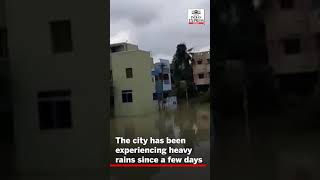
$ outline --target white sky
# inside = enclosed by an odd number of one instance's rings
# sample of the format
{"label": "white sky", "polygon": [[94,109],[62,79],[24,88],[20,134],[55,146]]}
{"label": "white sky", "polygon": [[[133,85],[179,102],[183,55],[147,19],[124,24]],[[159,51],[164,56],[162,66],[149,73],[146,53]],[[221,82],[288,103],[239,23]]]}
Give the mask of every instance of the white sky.
{"label": "white sky", "polygon": [[[210,0],[130,0],[111,0],[110,7],[111,11],[110,28],[110,43],[115,43],[128,41],[130,43],[137,44],[139,48],[151,52],[155,62],[159,62],[159,58],[171,60],[175,52],[177,44],[186,42],[187,48],[193,47],[195,51],[209,50],[210,46]],[[190,25],[187,21],[187,15],[188,9],[192,9],[197,8],[205,9],[206,25]]]}

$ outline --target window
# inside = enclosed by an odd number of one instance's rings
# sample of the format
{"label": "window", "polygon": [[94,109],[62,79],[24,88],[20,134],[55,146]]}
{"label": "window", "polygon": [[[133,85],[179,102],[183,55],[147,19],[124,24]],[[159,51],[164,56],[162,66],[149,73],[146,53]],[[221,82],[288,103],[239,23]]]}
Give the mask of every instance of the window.
{"label": "window", "polygon": [[204,77],[204,74],[198,74],[198,78],[201,79],[205,78]]}
{"label": "window", "polygon": [[285,54],[291,55],[289,54],[296,54],[300,53],[301,50],[300,39],[296,38],[292,38],[290,39],[286,39],[283,41],[284,45],[284,48]]}
{"label": "window", "polygon": [[157,93],[153,93],[153,100],[157,100],[158,98],[157,97]]}
{"label": "window", "polygon": [[67,128],[71,128],[71,103],[70,101],[71,91],[67,90],[59,90],[55,91],[51,91],[39,92],[38,95],[38,109],[39,115],[40,129],[48,129]]}
{"label": "window", "polygon": [[202,64],[202,62],[203,61],[199,60],[198,59],[197,64]]}
{"label": "window", "polygon": [[52,43],[52,49],[53,53],[59,53],[70,52],[73,50],[73,46],[71,30],[71,24],[69,20],[63,20],[59,21],[56,21],[50,22],[51,33]]}
{"label": "window", "polygon": [[163,74],[163,78],[164,84],[169,84],[170,83],[169,80],[169,74]]}
{"label": "window", "polygon": [[162,72],[165,74],[166,74],[170,73],[169,69],[165,67],[164,67]]}
{"label": "window", "polygon": [[7,30],[5,28],[1,28],[3,29],[0,29],[0,57],[6,57],[8,56],[8,52],[7,37]]}
{"label": "window", "polygon": [[168,98],[168,93],[169,92],[165,91],[163,92],[163,96],[165,99]]}
{"label": "window", "polygon": [[294,6],[294,0],[280,0],[281,2],[280,3],[281,9],[292,9]]}
{"label": "window", "polygon": [[315,39],[316,43],[315,41],[316,44],[316,48],[319,49],[320,49],[320,32],[318,32],[317,34],[316,32]]}
{"label": "window", "polygon": [[114,108],[115,103],[114,102],[114,96],[110,96],[110,102],[111,108]]}
{"label": "window", "polygon": [[163,74],[164,80],[169,80],[169,74]]}
{"label": "window", "polygon": [[115,46],[111,47],[111,53],[123,51],[124,49],[122,45],[118,46]]}
{"label": "window", "polygon": [[125,103],[133,102],[132,91],[133,90],[122,90],[122,102]]}
{"label": "window", "polygon": [[158,81],[159,80],[159,76],[155,76],[155,81]]}
{"label": "window", "polygon": [[126,78],[132,78],[133,76],[133,72],[132,68],[126,68]]}

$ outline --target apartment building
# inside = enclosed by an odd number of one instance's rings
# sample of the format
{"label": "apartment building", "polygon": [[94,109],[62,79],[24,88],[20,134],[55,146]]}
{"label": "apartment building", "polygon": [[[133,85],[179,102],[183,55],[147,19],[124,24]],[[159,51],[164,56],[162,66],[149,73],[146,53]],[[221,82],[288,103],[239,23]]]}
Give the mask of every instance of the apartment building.
{"label": "apartment building", "polygon": [[[106,78],[109,67],[108,53],[106,53],[106,48],[108,20],[107,16],[109,9],[106,1],[83,2],[72,0],[67,1],[59,0],[51,1],[32,0],[28,1],[8,0],[0,0],[0,48],[1,78],[10,79],[10,83],[5,83],[5,90],[9,85],[12,98],[5,101],[8,108],[12,103],[14,139],[14,172],[21,179],[42,179],[53,176],[58,179],[64,179],[76,177],[80,178],[99,179],[105,176],[108,151],[108,125],[107,120],[108,116],[109,84]],[[1,101],[0,112],[5,109]],[[9,97],[7,90],[4,97]],[[6,80],[1,79],[1,85]],[[5,129],[10,128],[10,122]],[[1,153],[1,158],[6,155]]]}
{"label": "apartment building", "polygon": [[157,94],[161,94],[163,92],[167,92],[172,90],[171,76],[170,72],[171,72],[169,60],[161,59],[160,58],[160,62],[154,64],[154,73],[155,77],[156,89]]}
{"label": "apartment building", "polygon": [[264,14],[266,29],[266,35],[269,59],[269,62],[273,69],[277,77],[278,84],[281,90],[292,91],[307,92],[314,86],[317,81],[318,77],[320,49],[320,17],[316,10],[317,9],[315,0],[272,0],[267,2],[266,8]]}
{"label": "apartment building", "polygon": [[202,52],[195,52],[191,53],[192,57],[192,66],[193,70],[194,82],[199,92],[200,91],[207,91],[210,86],[210,51],[206,51]]}
{"label": "apartment building", "polygon": [[113,92],[114,112],[114,116],[134,116],[147,114],[156,111],[156,104],[153,98],[155,91],[155,82],[152,73],[153,64],[153,60],[149,52],[139,49],[137,45],[132,44],[128,43],[119,43],[110,45],[111,53],[111,67]]}
{"label": "apartment building", "polygon": [[13,167],[14,154],[13,153],[14,149],[13,136],[14,138],[13,131],[12,104],[10,92],[10,67],[8,54],[7,31],[5,8],[5,0],[0,0],[0,82],[1,86],[0,91],[0,118],[1,122],[0,131],[0,160],[1,158],[0,167],[0,179],[2,174],[8,175],[12,173]]}

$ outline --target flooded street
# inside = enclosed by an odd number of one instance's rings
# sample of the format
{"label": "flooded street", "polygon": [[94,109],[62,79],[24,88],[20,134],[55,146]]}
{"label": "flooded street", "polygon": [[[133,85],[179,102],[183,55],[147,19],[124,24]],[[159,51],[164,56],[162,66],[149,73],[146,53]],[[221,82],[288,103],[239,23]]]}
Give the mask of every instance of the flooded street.
{"label": "flooded street", "polygon": [[[121,136],[127,138],[131,138],[140,137],[147,138],[151,137],[156,138],[179,138],[186,139],[186,144],[174,145],[174,147],[180,146],[194,149],[190,157],[196,157],[203,158],[204,163],[210,164],[210,106],[209,102],[204,104],[189,104],[191,105],[184,104],[180,105],[174,110],[168,110],[143,116],[127,117],[121,117],[113,118],[110,123],[110,139],[112,150],[116,145],[115,136]],[[188,179],[196,179],[203,178],[203,180],[210,180],[209,166],[205,168],[137,168],[133,169],[119,168],[113,168],[111,171],[112,179],[116,180],[139,179],[154,180],[179,178]],[[115,152],[111,156],[111,162],[115,158]],[[162,146],[169,146],[163,144]]]}

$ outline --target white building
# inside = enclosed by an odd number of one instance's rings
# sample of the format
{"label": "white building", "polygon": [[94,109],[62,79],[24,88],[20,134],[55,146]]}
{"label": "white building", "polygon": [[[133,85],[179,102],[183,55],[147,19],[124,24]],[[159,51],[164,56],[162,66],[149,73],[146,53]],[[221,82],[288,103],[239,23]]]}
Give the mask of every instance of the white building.
{"label": "white building", "polygon": [[157,110],[155,101],[153,99],[153,93],[155,93],[155,84],[154,79],[152,75],[153,60],[149,52],[138,49],[137,45],[126,43],[119,43],[117,44],[112,44],[110,48],[111,48],[111,65],[113,89],[114,107],[114,112],[115,116],[130,116],[143,115],[154,112]]}
{"label": "white building", "polygon": [[79,177],[73,179],[98,179],[105,176],[108,151],[108,120],[108,84],[106,72],[109,68],[107,45],[108,37],[108,1],[49,0],[51,1],[33,0],[23,1],[17,0],[0,0],[0,24],[8,30],[8,44],[11,70],[15,142],[16,149],[15,160],[16,171],[19,176],[34,179],[44,179],[43,175],[47,178],[51,176],[60,179]]}

